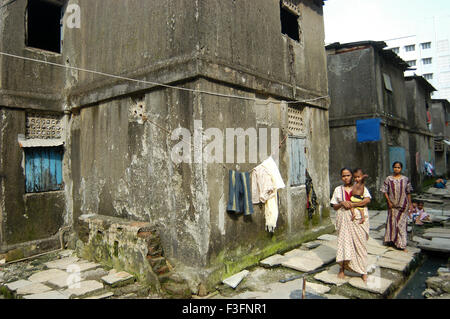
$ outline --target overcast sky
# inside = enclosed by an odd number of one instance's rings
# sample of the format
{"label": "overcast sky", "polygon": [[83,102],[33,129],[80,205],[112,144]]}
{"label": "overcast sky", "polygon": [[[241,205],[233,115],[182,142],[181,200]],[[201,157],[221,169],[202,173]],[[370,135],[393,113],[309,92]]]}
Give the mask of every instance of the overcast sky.
{"label": "overcast sky", "polygon": [[450,29],[450,0],[326,0],[324,7],[325,32],[326,34],[325,43],[340,42],[342,43],[367,40],[385,40],[404,36],[415,35],[417,22],[427,17],[429,22],[434,17],[447,23],[447,29]]}

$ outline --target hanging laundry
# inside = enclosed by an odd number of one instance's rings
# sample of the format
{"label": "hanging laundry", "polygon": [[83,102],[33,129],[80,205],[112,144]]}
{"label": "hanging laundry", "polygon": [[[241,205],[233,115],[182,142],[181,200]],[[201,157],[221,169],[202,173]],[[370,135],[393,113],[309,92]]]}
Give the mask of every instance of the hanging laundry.
{"label": "hanging laundry", "polygon": [[254,213],[251,195],[250,186],[250,174],[247,172],[241,172],[229,170],[229,201],[227,207],[227,211],[235,212],[237,213],[244,212],[244,215],[250,215]]}
{"label": "hanging laundry", "polygon": [[317,204],[317,200],[316,193],[315,193],[312,180],[307,170],[305,170],[306,180],[306,188],[307,200],[306,207],[308,212],[308,216],[310,220],[311,219],[316,209]]}
{"label": "hanging laundry", "polygon": [[276,227],[276,223],[278,218],[278,201],[277,190],[286,187],[276,164],[272,157],[270,157],[252,170],[252,201],[254,204],[263,203],[265,204],[265,216],[266,228],[269,232],[273,232]]}

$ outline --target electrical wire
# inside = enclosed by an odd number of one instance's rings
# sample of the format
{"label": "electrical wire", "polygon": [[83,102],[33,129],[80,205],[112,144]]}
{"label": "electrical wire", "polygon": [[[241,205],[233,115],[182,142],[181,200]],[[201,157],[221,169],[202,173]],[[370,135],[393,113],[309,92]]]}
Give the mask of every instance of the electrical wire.
{"label": "electrical wire", "polygon": [[267,104],[271,103],[290,104],[306,103],[328,98],[328,95],[314,98],[310,99],[290,101],[270,101],[256,98],[241,96],[225,94],[220,93],[201,90],[197,90],[150,81],[140,80],[93,70],[86,69],[42,60],[20,56],[4,52],[0,52],[0,55],[35,62],[59,67],[103,76],[117,79],[140,83],[180,90],[217,96],[228,98],[233,98],[253,101]]}

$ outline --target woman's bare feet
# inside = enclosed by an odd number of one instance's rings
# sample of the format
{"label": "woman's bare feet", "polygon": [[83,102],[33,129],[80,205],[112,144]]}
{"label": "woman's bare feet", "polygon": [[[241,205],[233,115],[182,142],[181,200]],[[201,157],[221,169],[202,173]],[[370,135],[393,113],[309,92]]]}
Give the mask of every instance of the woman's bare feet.
{"label": "woman's bare feet", "polygon": [[405,248],[404,250],[403,248],[403,252],[405,252],[405,253],[409,251]]}
{"label": "woman's bare feet", "polygon": [[367,283],[367,274],[363,274],[362,276],[362,280],[366,283]]}
{"label": "woman's bare feet", "polygon": [[343,279],[345,278],[345,274],[343,269],[340,269],[340,270],[337,276],[339,279]]}

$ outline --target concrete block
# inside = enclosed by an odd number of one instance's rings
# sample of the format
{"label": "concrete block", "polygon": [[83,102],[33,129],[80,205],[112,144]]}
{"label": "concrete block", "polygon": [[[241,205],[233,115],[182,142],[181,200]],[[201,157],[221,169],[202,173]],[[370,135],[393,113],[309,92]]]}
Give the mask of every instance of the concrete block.
{"label": "concrete block", "polygon": [[413,260],[414,256],[415,255],[409,252],[405,252],[397,250],[394,251],[387,251],[387,252],[383,254],[383,257],[396,260],[407,263],[409,263]]}
{"label": "concrete block", "polygon": [[102,295],[93,296],[85,298],[83,299],[105,299],[113,296],[115,294],[111,292],[107,292],[109,293],[100,294]]}
{"label": "concrete block", "polygon": [[67,272],[64,271],[59,269],[51,269],[49,270],[41,271],[34,274],[28,278],[29,281],[43,283],[60,276],[66,276]]}
{"label": "concrete block", "polygon": [[368,275],[367,282],[366,284],[362,279],[363,278],[354,278],[350,279],[349,284],[356,288],[379,294],[384,294],[389,288],[393,282],[392,281],[378,276],[372,275]]}
{"label": "concrete block", "polygon": [[404,271],[409,264],[408,262],[401,261],[388,258],[384,257],[382,257],[377,261],[377,265],[381,267],[395,270],[400,271]]}
{"label": "concrete block", "polygon": [[46,266],[51,269],[55,269],[66,270],[68,266],[75,264],[79,259],[78,257],[66,257],[64,258],[52,261],[45,263]]}
{"label": "concrete block", "polygon": [[28,285],[18,288],[16,292],[18,296],[19,295],[27,295],[38,294],[48,292],[52,290],[51,288],[47,286],[40,283],[30,283],[32,284]]}
{"label": "concrete block", "polygon": [[25,287],[30,285],[34,282],[32,282],[28,280],[24,280],[23,279],[9,283],[5,285],[8,289],[12,291],[16,291],[17,289]]}
{"label": "concrete block", "polygon": [[50,291],[48,292],[43,293],[28,295],[24,296],[23,299],[69,299],[67,296],[60,292],[56,291]]}
{"label": "concrete block", "polygon": [[225,285],[226,284],[234,289],[238,286],[241,281],[249,274],[249,272],[248,270],[244,270],[232,276],[227,278],[222,281]]}
{"label": "concrete block", "polygon": [[272,267],[280,265],[283,259],[287,258],[279,254],[275,254],[275,255],[269,257],[261,261],[260,262],[261,265],[265,267]]}
{"label": "concrete block", "polygon": [[317,241],[313,241],[309,242],[302,244],[302,247],[304,247],[308,249],[313,249],[321,245],[321,243]]}
{"label": "concrete block", "polygon": [[295,256],[297,257],[292,257],[282,263],[281,265],[285,267],[294,269],[303,272],[308,272],[316,269],[322,266],[323,264],[322,260],[318,259],[301,257]]}
{"label": "concrete block", "polygon": [[316,239],[320,240],[329,241],[333,241],[337,240],[337,236],[329,234],[325,234],[320,236]]}
{"label": "concrete block", "polygon": [[323,262],[323,264],[327,264],[335,260],[336,256],[336,249],[333,248],[325,245],[322,245],[318,247],[309,251],[310,252],[314,254],[313,256],[315,256]]}
{"label": "concrete block", "polygon": [[134,282],[134,276],[126,272],[122,271],[120,272],[115,273],[102,277],[101,279],[107,284],[113,287],[118,287]]}
{"label": "concrete block", "polygon": [[83,281],[78,283],[78,287],[70,288],[63,291],[62,292],[63,294],[69,298],[80,298],[90,294],[93,294],[100,291],[104,289],[104,285],[101,283],[97,281],[91,280],[87,281]]}
{"label": "concrete block", "polygon": [[339,265],[334,265],[328,269],[319,273],[314,276],[314,279],[328,284],[332,284],[338,286],[339,286],[346,283],[350,280],[350,278],[346,276],[345,278],[341,279],[337,277],[340,267]]}
{"label": "concrete block", "polygon": [[331,289],[330,287],[316,283],[306,282],[306,291],[315,294],[324,294],[330,291]]}

